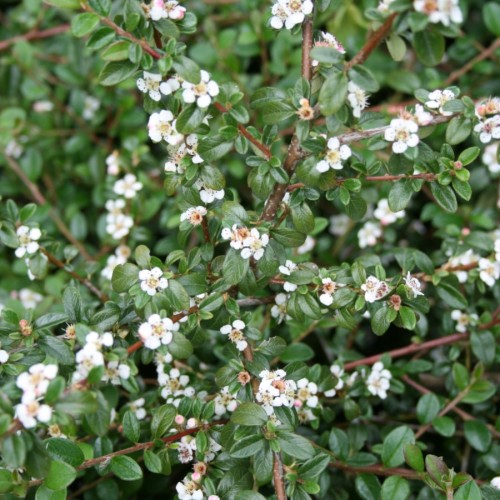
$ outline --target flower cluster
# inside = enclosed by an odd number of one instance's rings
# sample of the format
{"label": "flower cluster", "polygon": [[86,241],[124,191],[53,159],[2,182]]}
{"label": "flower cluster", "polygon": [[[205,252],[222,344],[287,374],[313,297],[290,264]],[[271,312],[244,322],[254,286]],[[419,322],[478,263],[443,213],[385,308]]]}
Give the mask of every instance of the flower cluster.
{"label": "flower cluster", "polygon": [[271,308],[271,312],[270,310],[271,315],[276,321],[279,324],[284,320],[292,319],[287,313],[287,304],[289,296],[283,293],[280,293],[275,296],[275,304]]}
{"label": "flower cluster", "polygon": [[92,330],[85,337],[85,343],[81,350],[76,353],[75,358],[77,365],[76,370],[73,374],[73,382],[79,382],[87,377],[90,371],[97,366],[105,366],[105,360],[102,351],[104,347],[111,347],[114,341],[112,333],[108,332],[101,334]]}
{"label": "flower cluster", "polygon": [[364,297],[367,302],[372,303],[382,298],[388,294],[390,290],[386,282],[378,279],[374,276],[369,276],[364,284],[361,285],[361,289],[364,293]]}
{"label": "flower cluster", "polygon": [[150,139],[154,142],[159,142],[164,141],[171,145],[176,145],[183,141],[184,136],[176,131],[176,121],[173,114],[170,110],[162,110],[162,111],[154,113],[150,116],[148,123],[148,131]]}
{"label": "flower cluster", "polygon": [[111,255],[107,258],[106,265],[101,271],[101,275],[107,280],[111,280],[114,269],[119,265],[126,263],[131,254],[131,250],[128,246],[124,245],[119,245],[115,250],[115,254]]}
{"label": "flower cluster", "polygon": [[478,133],[480,141],[485,144],[489,143],[493,139],[500,139],[500,114],[498,114],[480,121],[474,127],[474,131]]}
{"label": "flower cluster", "polygon": [[228,386],[224,386],[216,396],[214,400],[215,408],[215,414],[219,416],[223,415],[227,412],[234,412],[238,405],[238,402],[235,394],[230,391]]}
{"label": "flower cluster", "polygon": [[126,174],[123,179],[117,180],[114,185],[113,190],[117,195],[122,196],[127,199],[132,199],[136,196],[138,191],[142,189],[143,184],[137,180],[136,176],[132,174]]}
{"label": "flower cluster", "polygon": [[424,14],[428,16],[431,23],[441,23],[445,26],[448,26],[452,23],[459,24],[463,22],[463,15],[459,5],[459,0],[435,0],[431,1],[425,0],[414,0],[413,4],[416,11]]}
{"label": "flower cluster", "polygon": [[153,0],[151,4],[147,8],[149,17],[154,21],[158,21],[164,19],[168,19],[176,21],[184,18],[186,12],[186,8],[182,7],[176,0]]}
{"label": "flower cluster", "polygon": [[340,145],[339,139],[335,137],[328,139],[327,146],[328,150],[323,160],[322,160],[316,164],[316,169],[320,172],[326,172],[330,169],[341,170],[343,167],[342,161],[348,159],[352,154],[351,149],[346,145]]}
{"label": "flower cluster", "polygon": [[[290,260],[286,260],[285,265],[281,265],[279,266],[279,270],[282,274],[286,276],[290,276],[297,268],[297,266],[294,262]],[[284,290],[287,292],[292,292],[296,290],[297,289],[297,285],[287,281],[285,281],[284,284]]]}
{"label": "flower cluster", "polygon": [[405,217],[405,211],[403,210],[397,212],[393,212],[389,207],[389,204],[387,199],[384,198],[378,201],[377,207],[374,212],[374,217],[379,220],[382,225],[385,226],[395,223],[397,220]]}
{"label": "flower cluster", "polygon": [[184,168],[181,163],[183,159],[187,156],[191,157],[191,161],[195,164],[203,163],[203,160],[197,151],[198,145],[198,137],[194,134],[189,134],[178,147],[172,148],[169,159],[164,166],[165,173],[174,173],[181,174],[184,172]]}
{"label": "flower cluster", "polygon": [[368,107],[368,97],[364,89],[355,84],[353,81],[349,81],[348,85],[348,89],[347,100],[353,111],[353,116],[357,118],[361,118],[361,113],[364,109]]}
{"label": "flower cluster", "polygon": [[195,393],[195,389],[189,385],[190,380],[188,375],[181,375],[180,371],[176,368],[172,368],[167,374],[165,371],[165,364],[158,364],[157,369],[158,381],[161,391],[161,396],[165,399],[167,404],[172,404],[176,407],[178,407],[182,397],[193,397]]}
{"label": "flower cluster", "polygon": [[140,284],[141,289],[149,295],[153,297],[157,293],[167,288],[168,288],[168,280],[163,277],[163,272],[159,267],[155,267],[150,270],[146,269],[141,270],[138,276],[141,283]]}
{"label": "flower cluster", "polygon": [[461,333],[465,333],[469,325],[473,326],[477,324],[479,320],[478,315],[474,313],[468,314],[463,312],[459,310],[453,310],[451,313],[451,317],[456,323],[456,331]]}
{"label": "flower cluster", "polygon": [[139,336],[143,342],[145,347],[153,350],[158,348],[162,345],[167,345],[171,343],[173,338],[173,332],[178,331],[179,329],[179,324],[174,322],[168,318],[161,318],[159,314],[151,314],[146,322],[141,324],[138,331]]}
{"label": "flower cluster", "polygon": [[52,417],[52,408],[46,404],[40,404],[47,391],[50,381],[56,377],[58,370],[57,365],[50,364],[46,365],[39,363],[30,367],[28,372],[23,372],[17,377],[16,384],[23,392],[20,404],[16,405],[15,410],[16,416],[25,428],[32,428],[36,426],[37,422],[48,423]]}
{"label": "flower cluster", "polygon": [[39,228],[30,228],[24,225],[20,225],[17,229],[16,233],[18,240],[19,245],[15,252],[16,257],[21,258],[25,257],[26,254],[31,255],[35,254],[40,248],[38,241],[41,236],[41,232]]}
{"label": "flower cluster", "polygon": [[25,309],[35,309],[39,303],[43,300],[43,296],[38,293],[26,288],[24,288],[19,291],[18,296],[19,300]]}
{"label": "flower cluster", "polygon": [[126,207],[126,201],[122,198],[115,200],[108,200],[105,205],[105,207],[108,211],[106,218],[106,231],[113,239],[118,240],[128,235],[134,224],[133,219],[130,215],[128,215],[123,211]]}
{"label": "flower cluster", "polygon": [[243,333],[243,330],[246,326],[244,322],[240,320],[235,320],[231,324],[225,325],[220,328],[220,332],[224,335],[228,335],[229,340],[234,343],[239,351],[243,351],[247,348],[248,344],[247,340]]}
{"label": "flower cluster", "polygon": [[373,246],[377,244],[377,240],[383,235],[382,230],[380,224],[374,222],[368,221],[362,226],[358,232],[358,243],[361,248],[365,248],[368,246]]}
{"label": "flower cluster", "polygon": [[275,29],[281,29],[284,27],[290,31],[295,26],[302,23],[307,15],[312,14],[314,6],[312,0],[277,0],[273,5],[271,9],[272,16],[270,19],[270,25]]}
{"label": "flower cluster", "polygon": [[296,392],[297,386],[295,382],[291,380],[286,380],[286,371],[279,369],[274,371],[264,370],[259,374],[261,380],[259,386],[258,392],[256,394],[256,399],[262,406],[268,416],[278,423],[279,423],[274,413],[274,408],[282,406],[293,407],[296,397]]}
{"label": "flower cluster", "polygon": [[440,90],[438,89],[429,93],[428,98],[425,104],[429,108],[433,110],[438,110],[439,113],[444,116],[451,116],[453,113],[449,111],[445,111],[443,108],[444,104],[450,101],[455,99],[455,94],[451,89]]}
{"label": "flower cluster", "polygon": [[368,390],[371,394],[378,397],[382,399],[387,399],[387,392],[390,387],[390,382],[392,375],[390,371],[384,368],[383,362],[376,362],[372,367],[371,371],[365,382]]}
{"label": "flower cluster", "polygon": [[246,227],[240,227],[236,224],[229,228],[223,228],[221,235],[224,240],[230,240],[230,246],[237,250],[241,250],[241,256],[245,259],[252,257],[256,260],[260,260],[264,253],[265,248],[269,242],[269,236],[265,234],[260,235],[258,230],[254,228],[250,230]]}

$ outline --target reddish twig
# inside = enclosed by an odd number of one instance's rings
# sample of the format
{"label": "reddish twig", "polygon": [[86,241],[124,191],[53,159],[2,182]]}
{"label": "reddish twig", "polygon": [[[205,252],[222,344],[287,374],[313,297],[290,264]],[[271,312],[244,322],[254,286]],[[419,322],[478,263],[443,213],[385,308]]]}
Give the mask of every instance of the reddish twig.
{"label": "reddish twig", "polygon": [[48,38],[59,34],[64,33],[70,29],[70,24],[64,24],[49,29],[40,31],[34,30],[35,31],[30,31],[22,35],[15,36],[9,39],[4,40],[0,41],[0,51],[7,49],[11,45],[19,41],[26,40],[35,40]]}
{"label": "reddish twig", "polygon": [[366,43],[361,49],[354,57],[354,58],[345,65],[345,69],[346,71],[350,69],[356,65],[361,64],[366,60],[374,49],[379,45],[389,32],[392,26],[394,20],[398,13],[392,13],[386,20],[370,37]]}
{"label": "reddish twig", "polygon": [[[8,164],[11,169],[19,178],[29,191],[34,201],[39,205],[44,205],[48,204],[47,200],[42,194],[36,184],[31,181],[16,161],[7,155],[5,155]],[[89,261],[93,260],[92,256],[88,253],[83,244],[76,239],[67,226],[55,210],[51,207],[49,210],[48,214],[61,233],[71,244],[77,248],[79,252],[85,260]]]}
{"label": "reddish twig", "polygon": [[286,494],[284,481],[283,474],[283,467],[280,452],[273,452],[273,474],[274,486],[277,500],[286,500]]}

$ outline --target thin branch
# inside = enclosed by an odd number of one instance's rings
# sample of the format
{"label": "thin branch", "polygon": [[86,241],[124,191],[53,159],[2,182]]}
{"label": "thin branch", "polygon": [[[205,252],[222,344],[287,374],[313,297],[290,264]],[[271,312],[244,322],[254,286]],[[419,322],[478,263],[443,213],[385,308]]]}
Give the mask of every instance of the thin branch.
{"label": "thin branch", "polygon": [[[49,203],[37,187],[27,176],[20,166],[14,159],[7,155],[4,155],[11,170],[15,173],[30,192],[32,199],[39,205],[44,205]],[[74,246],[78,249],[83,258],[88,261],[92,261],[93,259],[87,251],[81,242],[76,239],[67,226],[55,210],[54,208],[50,207],[48,214],[64,237]]]}
{"label": "thin branch", "polygon": [[15,36],[11,38],[4,40],[0,41],[0,51],[7,49],[11,45],[19,41],[26,40],[34,40],[43,39],[58,35],[64,33],[70,29],[70,24],[64,24],[49,29],[40,31],[36,30],[30,31],[22,35]]}
{"label": "thin branch", "polygon": [[60,269],[64,271],[83,285],[87,288],[103,303],[107,302],[109,299],[107,295],[101,291],[88,279],[83,277],[77,273],[69,269],[65,264],[43,247],[40,248],[41,253],[46,256],[49,261],[50,262]]}
{"label": "thin branch", "polygon": [[354,57],[354,58],[345,65],[345,69],[346,71],[350,69],[356,65],[361,64],[365,61],[377,46],[379,45],[389,32],[392,26],[394,20],[398,13],[392,13],[386,20],[370,37],[366,43],[361,49]]}
{"label": "thin branch", "polygon": [[347,473],[354,474],[368,473],[386,477],[394,476],[398,476],[410,479],[418,480],[422,478],[419,473],[415,471],[403,468],[386,468],[381,464],[377,464],[365,466],[351,466],[341,462],[336,461],[334,462],[330,462],[329,466],[335,468],[343,470]]}
{"label": "thin branch", "polygon": [[280,452],[273,452],[273,479],[276,497],[277,500],[286,500],[287,496],[286,495],[284,480],[283,475],[283,467]]}
{"label": "thin branch", "polygon": [[[428,341],[421,344],[411,344],[403,348],[396,349],[385,353],[392,358],[396,358],[401,357],[418,352],[425,351],[438,347],[457,343],[469,339],[469,333],[457,333],[448,336]],[[344,370],[349,371],[361,365],[371,365],[382,359],[382,354],[378,354],[369,357],[347,363],[344,366]]]}

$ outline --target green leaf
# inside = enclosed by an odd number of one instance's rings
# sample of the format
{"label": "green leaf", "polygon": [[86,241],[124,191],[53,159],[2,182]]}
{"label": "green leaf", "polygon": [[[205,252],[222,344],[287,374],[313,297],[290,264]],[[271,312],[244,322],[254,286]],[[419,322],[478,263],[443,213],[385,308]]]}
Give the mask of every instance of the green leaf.
{"label": "green leaf", "polygon": [[0,469],[0,493],[6,493],[10,491],[13,487],[14,485],[14,479],[12,476],[12,472],[4,469]]}
{"label": "green leaf", "polygon": [[348,82],[346,75],[342,72],[336,72],[327,78],[321,88],[319,96],[319,104],[321,113],[325,116],[333,115],[336,112],[342,107],[346,99]]}
{"label": "green leaf", "polygon": [[34,322],[34,326],[36,329],[49,328],[58,325],[62,323],[67,322],[68,319],[65,313],[49,313],[40,317]]}
{"label": "green leaf", "polygon": [[[459,180],[457,176],[452,179],[452,186],[455,191],[460,197],[466,201],[469,201],[472,195],[472,189],[469,183],[465,181]],[[466,171],[461,171],[464,172]]]}
{"label": "green leaf", "polygon": [[288,346],[280,357],[281,361],[285,362],[306,361],[314,357],[314,351],[307,345],[303,343],[296,343],[288,345]]}
{"label": "green leaf", "polygon": [[141,468],[137,463],[137,462],[130,457],[123,455],[112,457],[110,464],[111,470],[116,476],[125,481],[133,481],[142,478],[142,472]]}
{"label": "green leaf", "polygon": [[81,449],[74,443],[68,439],[58,438],[53,438],[46,441],[46,447],[52,459],[64,462],[74,467],[77,467],[82,464],[85,458]]}
{"label": "green leaf", "polygon": [[495,35],[495,36],[500,37],[500,5],[496,2],[487,2],[483,7],[483,19],[485,24],[489,31]]}
{"label": "green leaf", "polygon": [[475,481],[471,481],[466,484],[461,486],[454,494],[453,499],[456,500],[482,500],[481,491]]}
{"label": "green leaf", "polygon": [[487,452],[491,444],[492,436],[487,426],[482,422],[478,420],[469,420],[464,423],[464,429],[466,440],[470,443],[471,447],[478,451],[483,453]]}
{"label": "green leaf", "polygon": [[99,14],[103,16],[108,16],[111,6],[111,0],[89,0],[89,4],[92,8],[94,10]]}
{"label": "green leaf", "polygon": [[412,181],[409,179],[404,179],[394,183],[392,186],[388,196],[388,200],[390,211],[397,212],[405,209],[411,199],[414,192],[412,186]]}
{"label": "green leaf", "polygon": [[88,426],[89,426],[93,433],[99,436],[104,436],[108,431],[110,425],[111,417],[111,409],[109,404],[107,400],[101,391],[96,392],[96,396],[98,407],[96,412],[85,414],[85,420]]}
{"label": "green leaf", "polygon": [[455,423],[451,417],[445,416],[435,418],[432,422],[432,427],[441,435],[446,437],[450,437],[454,435],[456,427]]}
{"label": "green leaf", "polygon": [[486,380],[479,380],[473,383],[468,394],[464,397],[462,401],[469,404],[475,404],[480,403],[487,400],[492,397],[496,393],[496,389],[495,385],[490,382]]}
{"label": "green leaf", "polygon": [[71,392],[55,405],[56,410],[63,414],[66,413],[75,417],[96,412],[98,408],[97,399],[95,394],[89,391],[74,391]]}
{"label": "green leaf", "polygon": [[151,431],[153,438],[160,438],[164,436],[169,430],[172,426],[177,412],[176,408],[172,405],[168,404],[165,404],[153,410],[151,425]]}
{"label": "green leaf", "polygon": [[83,314],[82,309],[81,296],[79,291],[77,287],[71,286],[67,286],[64,290],[62,298],[64,309],[67,316],[70,322],[76,323],[82,320]]}
{"label": "green leaf", "polygon": [[313,479],[318,477],[328,466],[330,459],[328,455],[324,454],[320,454],[315,457],[305,462],[299,466],[298,470],[299,476],[302,480]]}
{"label": "green leaf", "polygon": [[228,142],[219,135],[215,135],[200,141],[198,148],[198,152],[203,159],[207,162],[211,162],[217,160],[221,158],[225,155],[232,149],[233,145],[232,141]]}
{"label": "green leaf", "polygon": [[399,426],[392,431],[384,438],[381,458],[385,466],[390,467],[396,467],[404,463],[404,448],[407,443],[414,443],[415,439],[413,431],[408,426]]}
{"label": "green leaf", "polygon": [[278,432],[278,440],[281,450],[291,456],[301,460],[306,460],[310,458],[314,455],[314,449],[307,438],[288,432]]}
{"label": "green leaf", "polygon": [[375,314],[371,317],[371,327],[373,331],[376,335],[383,335],[388,329],[391,323],[395,318],[397,314],[395,310],[384,306],[377,310]]}
{"label": "green leaf", "polygon": [[253,93],[251,97],[251,108],[256,109],[264,109],[269,103],[277,101],[284,101],[287,97],[286,93],[280,89],[272,87],[264,87],[260,88]]}
{"label": "green leaf", "polygon": [[249,403],[243,403],[237,407],[235,411],[231,414],[231,422],[235,424],[241,425],[252,426],[261,426],[267,422],[268,418],[266,413],[261,406],[255,403],[247,402]]}
{"label": "green leaf", "polygon": [[445,49],[445,41],[443,36],[435,31],[428,30],[424,30],[414,33],[413,45],[418,59],[426,66],[436,66],[442,60]]}
{"label": "green leaf", "polygon": [[136,444],[139,440],[140,434],[140,423],[135,413],[129,410],[124,415],[122,420],[123,430],[124,435],[131,441]]}
{"label": "green leaf", "polygon": [[495,339],[493,335],[490,331],[484,331],[480,332],[473,332],[471,335],[471,344],[472,350],[477,359],[486,365],[489,365],[493,363],[495,359],[495,354],[496,344]]}
{"label": "green leaf", "polygon": [[423,455],[421,450],[418,446],[414,444],[409,443],[404,446],[404,455],[406,463],[413,469],[419,472],[423,472],[425,467],[424,464],[424,460]]}
{"label": "green leaf", "polygon": [[407,480],[399,476],[393,476],[385,479],[385,480],[382,486],[381,495],[381,500],[405,500],[409,497],[410,493],[410,488],[409,484]]}
{"label": "green leaf", "polygon": [[436,395],[432,393],[427,393],[420,397],[419,401],[418,401],[416,410],[419,421],[423,424],[431,422],[436,417],[437,417],[441,406],[438,399]]}
{"label": "green leaf", "polygon": [[314,228],[315,224],[314,215],[308,204],[304,203],[300,205],[291,208],[291,214],[293,223],[295,227],[300,233],[309,234]]}
{"label": "green leaf", "polygon": [[463,296],[453,283],[448,281],[442,280],[438,286],[437,286],[436,290],[440,298],[450,306],[450,307],[460,309],[466,309],[468,305],[466,298]]}
{"label": "green leaf", "polygon": [[64,488],[71,484],[75,480],[77,472],[74,467],[64,462],[54,460],[51,462],[50,467],[49,473],[44,482],[45,485],[49,488],[56,491]]}
{"label": "green leaf", "polygon": [[44,0],[44,2],[55,7],[63,9],[72,9],[76,10],[81,8],[81,2],[78,0]]}
{"label": "green leaf", "polygon": [[241,256],[239,251],[230,248],[225,257],[222,268],[224,279],[228,284],[234,285],[240,283],[246,274],[249,268],[250,259],[245,259]]}
{"label": "green leaf", "polygon": [[455,194],[450,186],[442,185],[435,182],[430,184],[431,191],[438,205],[446,211],[452,213],[457,210],[457,200]]}
{"label": "green leaf", "polygon": [[297,247],[303,244],[306,238],[306,235],[295,230],[288,228],[278,228],[271,231],[271,236],[279,243],[286,247]]}
{"label": "green leaf", "polygon": [[144,450],[144,464],[149,471],[153,473],[158,474],[162,472],[162,462],[160,457],[151,450]]}
{"label": "green leaf", "polygon": [[114,61],[106,64],[101,71],[98,78],[99,82],[104,86],[111,86],[116,85],[130,78],[136,72],[138,65],[129,61]]}
{"label": "green leaf", "polygon": [[446,134],[446,142],[451,145],[455,145],[460,143],[464,141],[468,138],[472,131],[472,122],[470,119],[463,116],[455,116],[449,123],[447,127]]}
{"label": "green leaf", "polygon": [[369,69],[364,66],[356,65],[348,71],[349,79],[353,81],[357,85],[364,90],[368,92],[376,92],[381,88],[375,76]]}
{"label": "green leaf", "polygon": [[119,293],[123,293],[128,291],[134,284],[138,282],[139,269],[135,265],[128,263],[124,264],[120,264],[113,269],[112,280],[112,285],[115,292]]}
{"label": "green leaf", "polygon": [[437,484],[441,486],[443,485],[442,481],[449,475],[449,470],[442,458],[434,455],[427,455],[425,459],[425,466],[427,472],[430,476]]}
{"label": "green leaf", "polygon": [[255,350],[267,356],[272,356],[270,357],[279,356],[283,352],[287,345],[286,341],[281,337],[275,336],[267,340],[262,342]]}
{"label": "green leaf", "polygon": [[39,338],[38,343],[40,348],[44,352],[49,356],[55,359],[62,365],[74,365],[74,356],[73,352],[69,346],[67,345],[65,341],[59,338],[47,335]]}
{"label": "green leaf", "polygon": [[470,147],[461,152],[458,158],[458,159],[462,164],[462,166],[466,166],[470,164],[479,156],[480,152],[481,151],[479,147]]}
{"label": "green leaf", "polygon": [[193,352],[193,345],[182,333],[178,332],[173,332],[173,341],[169,344],[168,349],[174,358],[179,359],[187,359]]}
{"label": "green leaf", "polygon": [[341,61],[345,57],[342,53],[332,47],[313,47],[310,53],[311,58],[321,63],[332,64],[336,64]]}
{"label": "green leaf", "polygon": [[11,469],[18,469],[24,465],[26,458],[27,451],[25,442],[22,436],[17,434],[11,434],[13,435],[8,435],[3,439],[2,446],[2,451],[3,465]]}
{"label": "green leaf", "polygon": [[403,38],[395,34],[392,34],[387,41],[387,47],[391,56],[394,61],[402,61],[406,53],[406,45]]}
{"label": "green leaf", "polygon": [[357,475],[356,474],[355,485],[356,490],[362,500],[379,500],[380,496],[381,487],[380,482],[374,474],[362,473]]}
{"label": "green leaf", "polygon": [[100,55],[101,59],[105,61],[120,61],[127,60],[129,56],[129,48],[131,45],[129,41],[125,40],[121,40],[114,43],[107,47]]}
{"label": "green leaf", "polygon": [[92,32],[99,22],[99,16],[93,13],[82,13],[72,18],[71,25],[71,29],[73,34],[77,37],[82,37]]}
{"label": "green leaf", "polygon": [[279,123],[295,115],[296,111],[294,107],[287,103],[283,101],[269,101],[267,105],[260,110],[260,114],[265,124],[270,125]]}
{"label": "green leaf", "polygon": [[176,129],[181,133],[186,135],[194,132],[201,124],[206,114],[206,110],[200,109],[196,104],[192,104],[186,106],[179,115],[176,120]]}
{"label": "green leaf", "polygon": [[201,77],[200,68],[193,60],[188,58],[184,56],[179,56],[173,63],[173,67],[179,76],[185,80],[191,83],[196,84],[200,82]]}
{"label": "green leaf", "polygon": [[239,440],[234,444],[230,450],[230,456],[237,458],[244,458],[249,457],[254,455],[265,447],[266,442],[262,434],[258,434],[256,435],[252,435],[245,438]]}
{"label": "green leaf", "polygon": [[401,306],[399,312],[399,317],[401,321],[401,326],[408,330],[414,330],[416,326],[416,316],[414,311],[409,307],[405,306]]}

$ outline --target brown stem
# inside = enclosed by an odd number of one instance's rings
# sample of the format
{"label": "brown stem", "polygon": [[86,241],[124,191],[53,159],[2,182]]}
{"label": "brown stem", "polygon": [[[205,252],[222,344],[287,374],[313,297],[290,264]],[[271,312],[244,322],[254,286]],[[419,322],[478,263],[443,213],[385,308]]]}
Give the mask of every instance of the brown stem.
{"label": "brown stem", "polygon": [[24,40],[34,40],[48,38],[65,32],[70,29],[70,24],[64,24],[49,29],[40,31],[34,30],[29,32],[22,35],[15,36],[6,40],[0,41],[0,51],[4,50],[13,44],[19,41]]}
{"label": "brown stem", "polygon": [[280,452],[273,452],[273,472],[274,486],[277,500],[286,500],[287,496],[286,495],[284,480],[283,475],[283,467]]}
{"label": "brown stem", "polygon": [[369,473],[381,476],[387,476],[387,477],[395,475],[409,479],[421,479],[420,473],[404,468],[387,468],[380,464],[376,464],[367,466],[350,466],[341,462],[330,462],[329,466],[335,468],[343,470],[348,473],[353,474]]}
{"label": "brown stem", "polygon": [[[421,344],[411,344],[405,347],[386,352],[392,358],[397,358],[421,351],[426,351],[436,347],[452,344],[469,339],[469,333],[458,333],[448,336],[428,341]],[[381,359],[382,353],[344,364],[344,368],[347,372],[358,366],[365,365],[372,365]]]}
{"label": "brown stem", "polygon": [[[8,164],[11,169],[19,178],[29,191],[33,200],[40,206],[48,204],[46,199],[35,184],[30,180],[20,166],[14,159],[7,155],[5,155]],[[92,262],[93,258],[87,251],[81,242],[76,239],[54,208],[50,207],[48,214],[61,233],[71,244],[77,248],[84,259]]]}
{"label": "brown stem", "polygon": [[52,254],[44,248],[40,246],[40,251],[45,255],[50,262],[60,269],[64,271],[83,285],[90,290],[93,294],[97,296],[99,300],[103,303],[107,302],[109,299],[107,295],[99,290],[90,280],[81,276],[75,272],[67,268],[65,264]]}
{"label": "brown stem", "polygon": [[303,23],[302,28],[302,38],[303,36],[302,51],[301,74],[306,80],[310,81],[312,76],[311,71],[312,70],[310,52],[312,48],[313,44],[313,25],[311,17],[306,17]]}
{"label": "brown stem", "polygon": [[210,243],[211,241],[210,234],[208,226],[207,220],[204,216],[201,223],[201,224],[204,236],[204,238],[206,243]]}
{"label": "brown stem", "polygon": [[386,20],[370,37],[366,43],[361,49],[354,57],[354,58],[345,65],[345,70],[347,71],[356,65],[361,64],[366,60],[373,51],[382,41],[391,29],[394,20],[398,13],[392,13]]}
{"label": "brown stem", "polygon": [[[397,181],[403,179],[419,179],[429,181],[434,181],[437,177],[437,175],[432,173],[420,173],[422,174],[406,175],[407,174],[395,175],[373,176],[368,176],[363,179],[364,180],[372,182]],[[343,183],[347,179],[342,179]]]}

